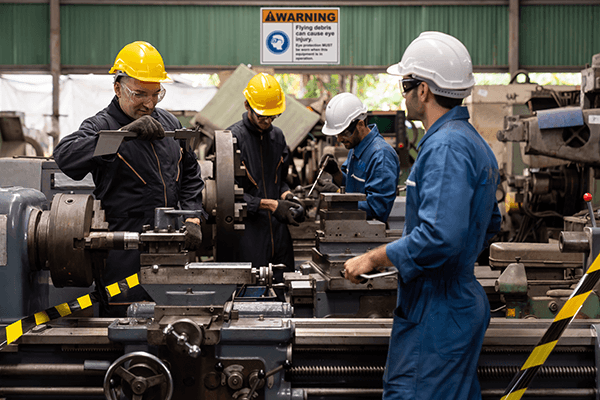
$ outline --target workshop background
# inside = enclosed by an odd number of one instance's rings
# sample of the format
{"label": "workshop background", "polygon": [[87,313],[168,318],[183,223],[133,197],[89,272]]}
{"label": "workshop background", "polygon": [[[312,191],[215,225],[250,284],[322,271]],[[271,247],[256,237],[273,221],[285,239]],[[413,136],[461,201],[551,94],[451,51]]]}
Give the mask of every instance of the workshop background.
{"label": "workshop background", "polygon": [[[340,276],[345,260],[401,237],[405,215],[405,181],[418,153],[418,143],[424,132],[422,124],[407,120],[397,78],[386,74],[387,67],[399,61],[406,47],[423,31],[436,30],[458,37],[470,51],[477,84],[465,102],[474,125],[496,154],[502,178],[496,195],[503,216],[501,230],[477,260],[475,275],[488,296],[492,315],[477,369],[483,399],[501,399],[514,377],[523,377],[517,394],[507,399],[600,399],[600,297],[598,293],[600,234],[597,224],[600,191],[600,0],[330,0],[312,1],[290,0],[0,0],[0,288],[0,400],[110,399],[323,400],[382,398],[382,381],[398,281],[393,269],[355,286]],[[194,251],[183,250],[184,230],[177,215],[157,211],[155,228],[136,235],[110,236],[99,203],[93,199],[91,176],[75,182],[60,171],[51,156],[54,144],[109,103],[114,94],[109,68],[124,44],[146,40],[160,51],[169,74],[165,98],[158,106],[172,112],[188,131],[207,186],[202,198],[209,217],[203,227],[202,247]],[[244,173],[234,141],[226,128],[240,119],[244,109],[242,92],[250,78],[259,71],[274,74],[286,94],[287,110],[273,123],[282,129],[294,158],[288,176],[290,187],[306,208],[307,221],[291,229],[297,272],[283,275],[284,303],[273,295],[273,265],[254,268],[248,263],[231,263],[230,238],[243,232],[247,206],[234,178]],[[323,154],[332,154],[341,165],[349,152],[334,139],[321,134],[327,101],[344,90],[354,93],[369,107],[368,117],[400,156],[397,198],[388,222],[368,221],[358,207],[365,194],[312,192]],[[336,62],[264,62],[261,10],[338,10]],[[98,318],[99,297],[90,279],[116,244],[140,248],[144,254],[141,273],[111,285],[109,296],[141,283],[156,302],[131,307],[123,319]]]}

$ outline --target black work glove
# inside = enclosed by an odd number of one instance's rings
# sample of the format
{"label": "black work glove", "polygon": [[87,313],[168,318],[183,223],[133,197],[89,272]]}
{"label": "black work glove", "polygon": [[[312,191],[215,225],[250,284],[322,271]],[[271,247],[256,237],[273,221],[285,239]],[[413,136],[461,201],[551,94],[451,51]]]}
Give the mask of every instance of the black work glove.
{"label": "black work glove", "polygon": [[316,190],[321,193],[325,192],[330,193],[336,193],[338,192],[340,188],[332,182],[328,181],[323,181],[319,180],[315,186]]}
{"label": "black work glove", "polygon": [[332,176],[336,174],[338,172],[340,172],[340,170],[335,158],[332,154],[325,154],[321,159],[319,165],[319,169],[323,167],[324,164],[324,171],[332,175]]}
{"label": "black work glove", "polygon": [[185,249],[194,251],[200,249],[202,242],[202,233],[201,226],[195,223],[188,220],[184,223],[185,229]]}
{"label": "black work glove", "polygon": [[301,223],[305,221],[306,213],[306,209],[302,201],[297,197],[290,193],[288,193],[284,199],[295,203],[299,205],[299,207],[292,210],[293,217],[296,222]]}
{"label": "black work glove", "polygon": [[144,116],[121,128],[121,130],[125,130],[137,133],[137,138],[143,140],[151,141],[161,139],[165,137],[165,133],[163,127],[157,120],[152,117],[148,115],[144,115]]}
{"label": "black work glove", "polygon": [[276,209],[273,214],[274,216],[279,222],[296,226],[299,226],[299,224],[294,218],[294,209],[301,207],[297,203],[287,200],[277,200],[278,204]]}

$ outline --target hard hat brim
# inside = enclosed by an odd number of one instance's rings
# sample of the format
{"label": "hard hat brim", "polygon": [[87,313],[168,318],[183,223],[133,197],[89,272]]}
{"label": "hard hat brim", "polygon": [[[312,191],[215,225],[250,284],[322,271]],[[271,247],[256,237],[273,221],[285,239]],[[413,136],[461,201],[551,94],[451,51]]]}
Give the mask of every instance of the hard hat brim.
{"label": "hard hat brim", "polygon": [[400,74],[399,64],[394,64],[390,66],[389,66],[386,71],[388,74],[396,76],[402,76],[401,72]]}
{"label": "hard hat brim", "polygon": [[332,129],[330,128],[325,124],[322,129],[322,133],[328,136],[336,136],[344,130],[347,127],[344,127],[344,129]]}

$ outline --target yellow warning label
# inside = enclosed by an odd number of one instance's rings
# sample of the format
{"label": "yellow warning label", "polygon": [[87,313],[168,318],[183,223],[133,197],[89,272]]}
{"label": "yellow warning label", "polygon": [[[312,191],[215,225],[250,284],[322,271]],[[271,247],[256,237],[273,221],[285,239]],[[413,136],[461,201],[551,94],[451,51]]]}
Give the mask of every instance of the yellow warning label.
{"label": "yellow warning label", "polygon": [[78,298],[77,299],[77,300],[82,310],[83,309],[84,309],[91,306],[92,304],[92,302],[89,294],[87,295],[82,296]]}
{"label": "yellow warning label", "polygon": [[521,399],[521,398],[527,389],[528,388],[523,388],[525,389],[518,390],[507,395],[502,397],[501,400],[517,400]]}
{"label": "yellow warning label", "polygon": [[71,311],[69,305],[66,303],[65,303],[55,306],[55,308],[59,313],[61,317],[63,317],[71,314]]}
{"label": "yellow warning label", "polygon": [[117,282],[107,286],[106,288],[108,291],[110,296],[113,297],[121,293],[121,291]]}
{"label": "yellow warning label", "polygon": [[23,333],[22,322],[23,321],[19,320],[11,324],[6,327],[7,341],[8,345],[9,344],[18,339]]}
{"label": "yellow warning label", "polygon": [[566,318],[570,318],[574,316],[579,310],[591,292],[592,290],[585,292],[574,297],[570,299],[564,305],[561,309],[558,315],[556,316],[555,321],[558,321]]}
{"label": "yellow warning label", "polygon": [[558,340],[556,340],[551,342],[535,347],[523,366],[522,366],[521,370],[525,370],[531,368],[535,366],[539,366],[543,364],[550,354],[555,346]]}
{"label": "yellow warning label", "polygon": [[138,274],[134,274],[126,278],[126,282],[127,282],[129,288],[132,288],[138,285],[139,285],[139,283]]}
{"label": "yellow warning label", "polygon": [[265,23],[338,23],[339,9],[262,9],[262,22]]}
{"label": "yellow warning label", "polygon": [[50,319],[45,311],[42,311],[34,314],[36,325],[40,325],[50,321]]}

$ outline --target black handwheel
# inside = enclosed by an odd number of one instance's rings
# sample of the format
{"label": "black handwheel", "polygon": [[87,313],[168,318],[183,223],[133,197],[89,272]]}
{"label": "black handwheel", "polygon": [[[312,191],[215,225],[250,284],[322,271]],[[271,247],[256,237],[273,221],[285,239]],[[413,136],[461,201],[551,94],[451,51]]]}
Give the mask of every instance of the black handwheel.
{"label": "black handwheel", "polygon": [[164,363],[160,359],[153,355],[145,352],[134,352],[125,355],[116,360],[109,368],[106,373],[104,381],[104,394],[108,400],[120,400],[121,398],[118,393],[122,393],[127,399],[134,400],[170,400],[173,392],[173,381],[170,372]]}

